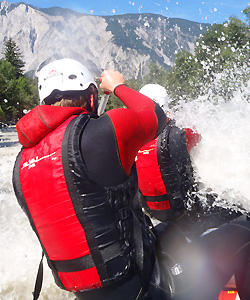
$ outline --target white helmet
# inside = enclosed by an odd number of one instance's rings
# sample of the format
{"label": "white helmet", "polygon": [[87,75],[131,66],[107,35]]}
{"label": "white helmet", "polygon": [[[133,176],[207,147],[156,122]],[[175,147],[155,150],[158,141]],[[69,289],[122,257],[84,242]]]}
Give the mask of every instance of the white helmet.
{"label": "white helmet", "polygon": [[160,105],[160,106],[166,113],[168,105],[169,97],[165,88],[162,86],[158,84],[147,84],[141,88],[139,92],[150,98]]}
{"label": "white helmet", "polygon": [[58,93],[66,91],[82,91],[87,89],[90,84],[94,84],[97,89],[97,85],[94,80],[87,68],[85,67],[79,62],[75,60],[67,58],[57,60],[49,64],[42,68],[39,75],[38,84],[39,96],[40,100],[40,104],[52,104],[57,101],[53,98],[48,97],[55,91],[58,91]]}

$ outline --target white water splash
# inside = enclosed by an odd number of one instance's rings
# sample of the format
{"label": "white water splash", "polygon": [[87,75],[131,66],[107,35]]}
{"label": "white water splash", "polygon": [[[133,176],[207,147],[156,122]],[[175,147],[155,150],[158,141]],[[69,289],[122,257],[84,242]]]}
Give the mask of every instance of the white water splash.
{"label": "white water splash", "polygon": [[233,205],[238,204],[246,210],[250,211],[250,186],[247,179],[250,178],[250,114],[250,105],[245,96],[250,93],[250,86],[246,86],[243,90],[237,92],[230,101],[226,102],[217,99],[211,100],[211,94],[208,101],[208,96],[204,96],[188,103],[181,103],[178,112],[173,113],[178,125],[185,127],[195,127],[202,137],[201,142],[191,152],[191,157],[199,180],[205,184],[205,188],[211,188],[213,192],[219,195],[218,201],[225,200]]}

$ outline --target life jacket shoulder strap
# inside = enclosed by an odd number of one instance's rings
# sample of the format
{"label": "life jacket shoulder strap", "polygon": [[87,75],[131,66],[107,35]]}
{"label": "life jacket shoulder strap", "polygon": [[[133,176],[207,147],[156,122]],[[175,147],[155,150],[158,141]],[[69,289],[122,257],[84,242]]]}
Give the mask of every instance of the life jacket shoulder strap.
{"label": "life jacket shoulder strap", "polygon": [[167,191],[171,208],[176,209],[183,209],[185,205],[185,199],[187,191],[193,184],[193,171],[190,158],[187,149],[185,131],[177,127],[174,120],[170,120],[159,137],[157,141],[157,157],[160,169],[161,175]]}

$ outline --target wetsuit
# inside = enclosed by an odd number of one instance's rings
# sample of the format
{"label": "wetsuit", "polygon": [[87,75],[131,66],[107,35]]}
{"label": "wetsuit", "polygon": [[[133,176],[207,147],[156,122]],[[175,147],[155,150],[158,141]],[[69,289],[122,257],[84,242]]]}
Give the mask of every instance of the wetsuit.
{"label": "wetsuit", "polygon": [[[133,299],[148,294],[151,277],[155,266],[154,245],[155,239],[143,215],[138,198],[137,175],[133,166],[137,151],[146,143],[157,136],[163,128],[166,121],[163,111],[152,100],[122,85],[115,88],[115,93],[128,108],[112,110],[98,118],[91,118],[85,109],[47,106],[38,106],[16,123],[20,143],[24,146],[19,154],[14,168],[13,179],[15,192],[19,203],[27,215],[33,229],[37,235],[57,283],[60,287],[75,293],[78,299]],[[154,273],[155,279],[159,280],[159,273]]]}

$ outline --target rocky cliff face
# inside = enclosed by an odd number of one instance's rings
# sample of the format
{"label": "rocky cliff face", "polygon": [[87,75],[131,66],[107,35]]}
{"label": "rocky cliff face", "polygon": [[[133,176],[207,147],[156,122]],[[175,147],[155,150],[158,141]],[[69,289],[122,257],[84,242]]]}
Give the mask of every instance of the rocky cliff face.
{"label": "rocky cliff face", "polygon": [[208,24],[202,24],[180,19],[172,19],[152,14],[130,14],[118,16],[108,16],[104,17],[81,14],[68,9],[54,8],[43,9],[21,3],[11,4],[3,0],[0,4],[0,52],[2,56],[5,40],[10,37],[14,39],[23,54],[23,59],[26,63],[26,71],[36,73],[44,65],[52,60],[67,57],[79,60],[91,71],[94,76],[98,76],[103,68],[114,68],[122,71],[127,78],[136,78],[146,73],[149,62],[156,62],[166,69],[173,64],[175,52],[182,50],[193,52],[195,39],[206,30]]}

